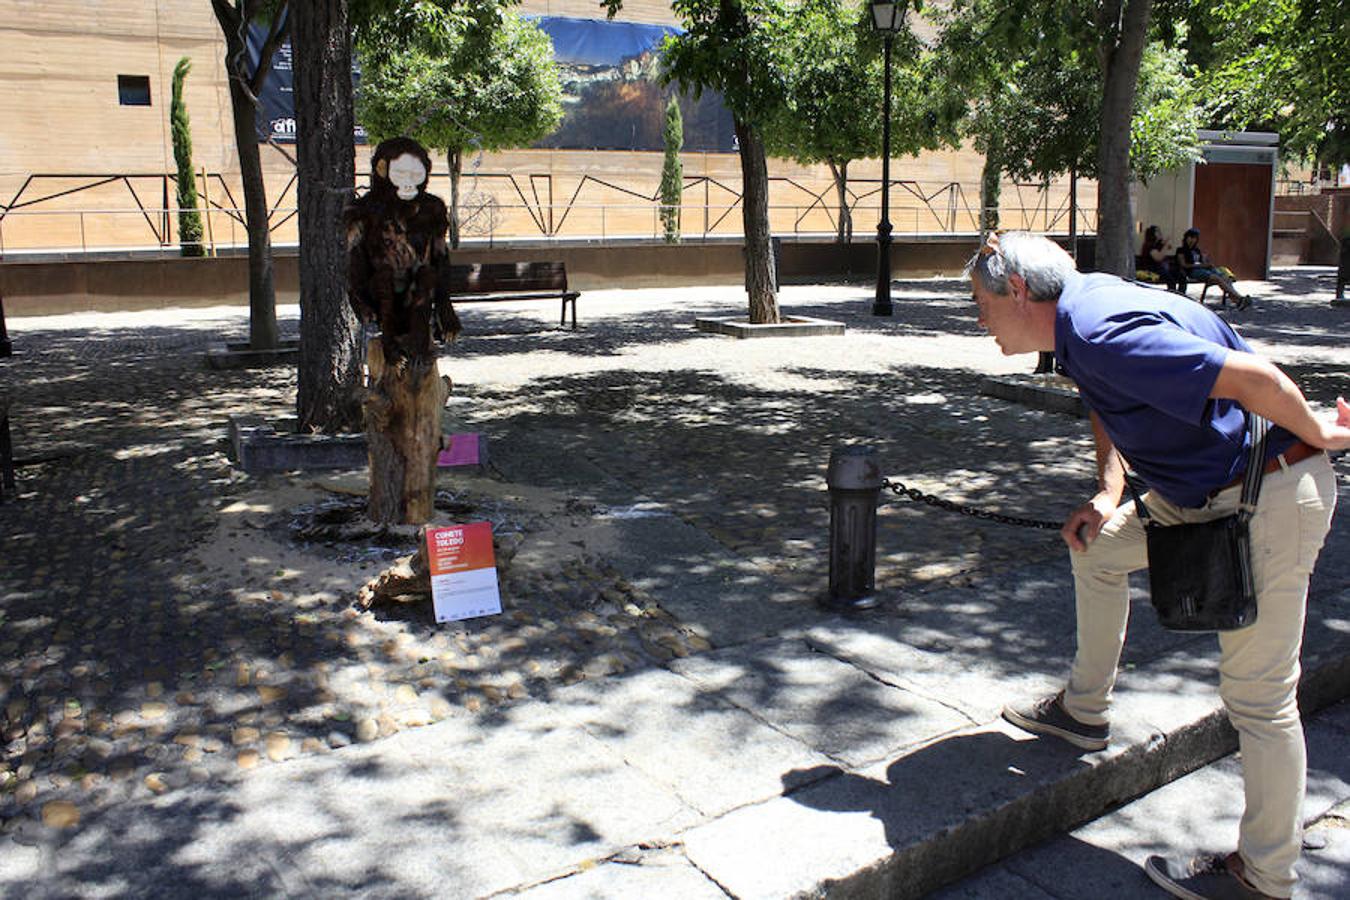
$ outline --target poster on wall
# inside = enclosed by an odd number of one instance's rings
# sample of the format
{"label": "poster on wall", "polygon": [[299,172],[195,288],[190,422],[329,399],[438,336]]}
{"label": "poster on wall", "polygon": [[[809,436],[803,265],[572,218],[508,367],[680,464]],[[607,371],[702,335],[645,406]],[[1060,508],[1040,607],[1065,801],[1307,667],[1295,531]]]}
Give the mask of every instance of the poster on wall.
{"label": "poster on wall", "polygon": [[[666,100],[673,88],[659,83],[659,54],[662,41],[679,30],[669,26],[558,17],[529,17],[551,38],[563,90],[564,119],[556,131],[533,146],[548,149],[661,151]],[[259,93],[257,126],[259,141],[296,142],[292,48],[288,40],[274,54],[271,69]],[[698,99],[680,93],[686,152],[736,152],[732,118],[717,92],[706,92]],[[268,28],[252,22],[247,37],[250,71],[256,70]],[[354,136],[358,144],[367,143],[366,131],[357,123]],[[359,86],[360,66],[353,56],[353,91]]]}
{"label": "poster on wall", "polygon": [[[257,123],[258,140],[292,144],[296,143],[296,126],[293,81],[293,56],[291,43],[288,38],[274,53],[271,67],[258,94]],[[249,73],[256,72],[269,29],[266,24],[250,22],[246,38]],[[360,74],[359,63],[353,54],[352,72],[353,94],[359,86]],[[368,141],[365,130],[359,123],[354,126],[355,144],[364,144]]]}
{"label": "poster on wall", "polygon": [[[554,149],[663,151],[662,135],[667,98],[674,88],[659,84],[659,47],[667,36],[680,33],[678,29],[668,26],[557,17],[532,17],[551,39],[563,89],[564,119],[557,130],[534,146]],[[735,152],[733,120],[717,92],[705,92],[698,101],[682,93],[679,99],[684,127],[686,152]]]}

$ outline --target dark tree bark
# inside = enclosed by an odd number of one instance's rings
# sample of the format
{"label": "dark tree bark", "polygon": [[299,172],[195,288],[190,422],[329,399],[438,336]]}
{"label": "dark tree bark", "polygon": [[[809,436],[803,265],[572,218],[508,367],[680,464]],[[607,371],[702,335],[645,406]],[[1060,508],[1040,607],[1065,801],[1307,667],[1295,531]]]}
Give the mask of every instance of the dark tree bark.
{"label": "dark tree bark", "polygon": [[1098,224],[1095,269],[1129,278],[1134,270],[1134,238],[1129,196],[1131,177],[1129,161],[1131,120],[1152,0],[1108,0],[1100,7],[1097,24],[1101,38],[1100,53],[1104,76],[1104,95],[1102,104],[1098,164]]}
{"label": "dark tree bark", "polygon": [[1336,285],[1336,298],[1338,302],[1346,299],[1346,289],[1350,282],[1350,231],[1342,234],[1339,247],[1338,267]]}
{"label": "dark tree bark", "polygon": [[437,463],[441,440],[441,413],[449,393],[448,379],[439,377],[435,353],[411,358],[398,365],[387,365],[382,341],[371,340],[366,351],[371,383],[364,405],[370,476],[368,518],[373,522],[421,524],[430,521],[434,511]]}
{"label": "dark tree bark", "polygon": [[245,205],[245,219],[249,250],[249,293],[250,323],[249,344],[252,349],[275,349],[279,342],[275,305],[275,294],[269,217],[256,126],[257,94],[270,70],[273,53],[286,39],[289,19],[278,10],[263,48],[258,69],[250,75],[245,44],[245,34],[252,7],[233,5],[225,0],[213,0],[212,6],[226,41],[225,65],[228,77],[233,123]]}
{"label": "dark tree bark", "polygon": [[833,160],[827,160],[833,179],[837,194],[839,212],[837,234],[836,239],[838,243],[847,244],[851,242],[852,232],[852,218],[847,196],[848,160],[837,163]]}
{"label": "dark tree bark", "polygon": [[460,202],[459,198],[463,156],[462,149],[450,149],[447,153],[450,183],[450,198],[448,206],[449,218],[449,240],[451,248],[459,249],[461,234],[460,229],[459,210]]}
{"label": "dark tree bark", "polygon": [[1078,171],[1076,167],[1071,167],[1069,174],[1070,181],[1069,186],[1070,190],[1069,207],[1069,223],[1068,234],[1070,246],[1069,253],[1076,262],[1078,258],[1078,243],[1077,218],[1078,207],[1077,194],[1077,185]]}
{"label": "dark tree bark", "polygon": [[997,148],[991,139],[991,147],[985,156],[981,180],[979,225],[981,247],[987,239],[990,232],[997,232],[999,225],[999,207],[1001,195],[1001,183],[1002,167],[1000,163]]}
{"label": "dark tree bark", "polygon": [[345,0],[311,0],[292,5],[291,18],[297,134],[298,207],[301,331],[297,407],[300,431],[341,432],[359,430],[362,426],[360,385],[361,363],[358,346],[358,323],[347,300],[347,246],[341,216],[354,188],[353,110],[351,76],[351,38]]}
{"label": "dark tree bark", "polygon": [[754,127],[735,119],[734,126],[739,145],[739,154],[743,178],[743,194],[742,201],[746,273],[745,282],[749,298],[749,323],[754,324],[775,324],[780,321],[775,289],[775,277],[769,221],[767,163],[763,144]]}

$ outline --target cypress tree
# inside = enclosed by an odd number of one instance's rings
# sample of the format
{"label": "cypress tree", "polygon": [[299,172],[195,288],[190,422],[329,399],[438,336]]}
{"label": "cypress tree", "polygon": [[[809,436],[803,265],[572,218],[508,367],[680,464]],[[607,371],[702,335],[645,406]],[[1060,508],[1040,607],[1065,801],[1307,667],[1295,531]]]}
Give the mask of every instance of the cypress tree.
{"label": "cypress tree", "polygon": [[676,96],[672,93],[666,108],[663,134],[665,153],[660,189],[660,215],[664,230],[664,238],[667,243],[680,243],[680,223],[683,183],[682,166],[680,155],[684,141],[681,111]]}
{"label": "cypress tree", "polygon": [[172,82],[171,127],[174,155],[177,168],[177,188],[176,197],[178,209],[179,237],[182,255],[192,257],[204,255],[202,220],[197,207],[198,201],[193,168],[189,118],[183,98],[183,85],[191,66],[189,57],[182,57],[175,68]]}

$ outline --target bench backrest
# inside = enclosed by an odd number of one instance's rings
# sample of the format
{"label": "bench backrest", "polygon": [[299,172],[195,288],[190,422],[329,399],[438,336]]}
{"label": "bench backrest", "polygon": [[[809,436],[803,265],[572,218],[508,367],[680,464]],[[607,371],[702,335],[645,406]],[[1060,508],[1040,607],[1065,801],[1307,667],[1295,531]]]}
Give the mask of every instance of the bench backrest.
{"label": "bench backrest", "polygon": [[452,293],[491,293],[507,291],[567,290],[567,280],[564,262],[521,262],[517,263],[478,263],[466,265],[451,265],[450,270],[450,289]]}

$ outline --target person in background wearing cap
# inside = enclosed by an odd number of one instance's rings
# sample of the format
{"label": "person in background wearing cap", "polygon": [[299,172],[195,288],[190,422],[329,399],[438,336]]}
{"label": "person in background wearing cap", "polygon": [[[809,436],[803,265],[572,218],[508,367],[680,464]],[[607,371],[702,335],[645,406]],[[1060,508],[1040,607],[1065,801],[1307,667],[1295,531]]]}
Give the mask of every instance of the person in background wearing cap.
{"label": "person in background wearing cap", "polygon": [[1180,296],[1135,285],[1108,274],[1079,274],[1067,253],[1048,239],[1022,232],[993,239],[967,266],[981,322],[1005,354],[1052,350],[1090,411],[1100,485],[1097,494],[1070,514],[1060,533],[1070,548],[1076,595],[1077,649],[1066,687],[1056,695],[1004,710],[1004,718],[1031,733],[1052,736],[1087,751],[1103,750],[1109,742],[1109,706],[1129,613],[1128,573],[1147,568],[1144,530],[1132,503],[1121,504],[1126,460],[1151,488],[1143,500],[1160,524],[1202,521],[1233,513],[1247,456],[1246,409],[1271,420],[1264,480],[1251,531],[1259,614],[1252,626],[1220,634],[1220,695],[1240,738],[1246,802],[1235,853],[1148,859],[1145,869],[1152,879],[1177,897],[1290,898],[1301,844],[1300,808],[1306,781],[1306,755],[1296,696],[1308,580],[1330,524],[1336,501],[1336,478],[1326,451],[1350,448],[1350,404],[1338,398],[1336,414],[1327,420],[1314,414],[1298,387],[1279,368],[1259,357],[1213,312]]}

